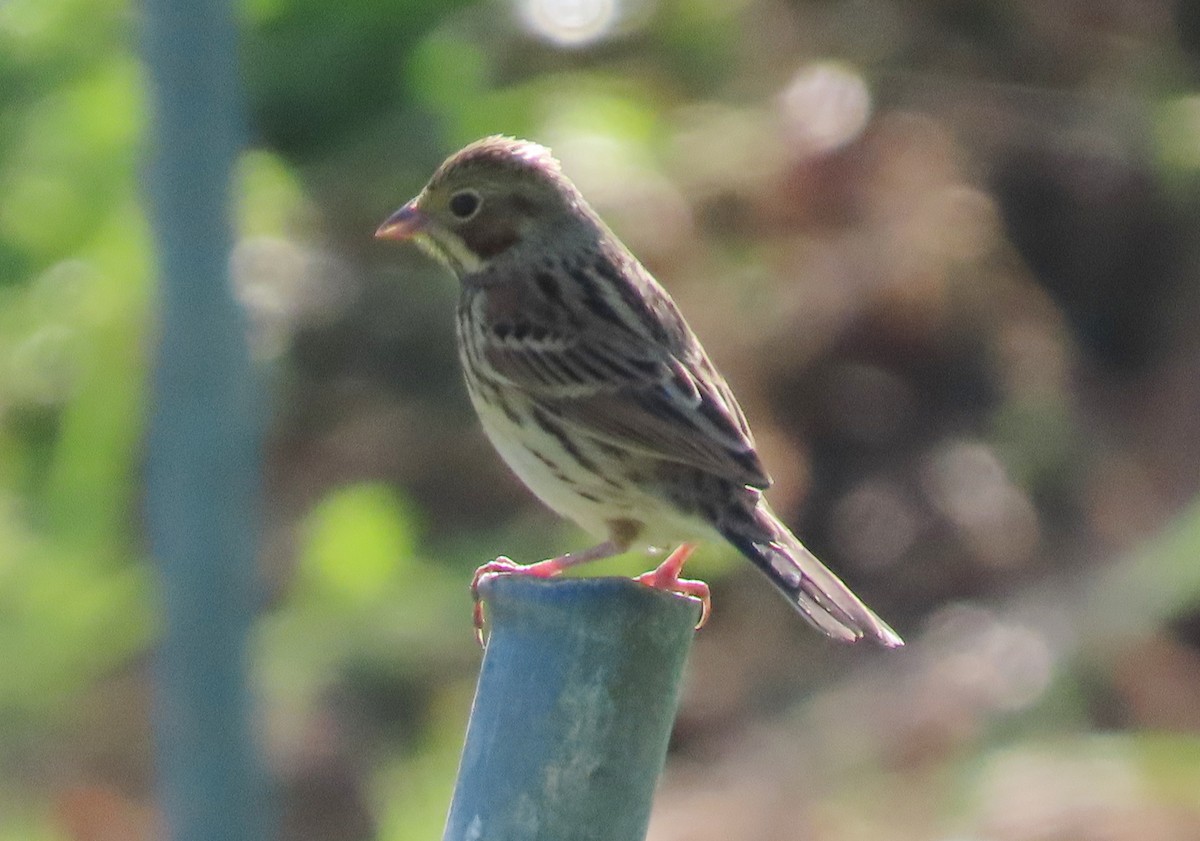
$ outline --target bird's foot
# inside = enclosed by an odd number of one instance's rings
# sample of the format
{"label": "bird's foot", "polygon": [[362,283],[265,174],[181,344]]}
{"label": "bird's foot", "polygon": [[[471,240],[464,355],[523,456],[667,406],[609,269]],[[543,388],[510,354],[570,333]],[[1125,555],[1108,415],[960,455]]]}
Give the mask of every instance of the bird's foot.
{"label": "bird's foot", "polygon": [[517,574],[543,578],[553,577],[562,571],[565,566],[559,557],[530,564],[520,564],[504,556],[500,556],[482,565],[475,572],[471,582],[470,589],[473,600],[473,625],[479,645],[484,646],[484,607],[479,588],[485,580],[501,575]]}
{"label": "bird's foot", "polygon": [[711,596],[709,587],[704,581],[680,578],[684,564],[695,548],[694,544],[685,543],[672,552],[658,567],[635,578],[636,582],[653,588],[688,596],[699,600],[701,604],[701,615],[696,625],[697,630],[705,625],[711,614]]}

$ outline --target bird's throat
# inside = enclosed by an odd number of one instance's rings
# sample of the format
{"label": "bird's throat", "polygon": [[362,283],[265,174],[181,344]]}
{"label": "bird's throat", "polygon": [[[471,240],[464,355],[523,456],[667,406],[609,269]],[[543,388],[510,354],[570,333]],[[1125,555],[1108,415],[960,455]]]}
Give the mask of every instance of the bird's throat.
{"label": "bird's throat", "polygon": [[444,232],[437,233],[424,232],[414,236],[414,241],[423,251],[444,264],[460,277],[478,272],[486,266],[485,261],[476,254],[456,235]]}

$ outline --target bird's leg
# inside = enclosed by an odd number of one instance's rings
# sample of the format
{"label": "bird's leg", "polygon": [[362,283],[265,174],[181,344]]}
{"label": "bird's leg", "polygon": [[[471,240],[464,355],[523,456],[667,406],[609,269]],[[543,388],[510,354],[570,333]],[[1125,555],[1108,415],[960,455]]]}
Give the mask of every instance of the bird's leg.
{"label": "bird's leg", "polygon": [[638,576],[634,580],[641,584],[654,588],[682,594],[698,599],[701,603],[702,611],[696,629],[702,628],[711,614],[711,601],[710,590],[707,584],[698,580],[684,579],[680,577],[684,565],[696,548],[695,543],[683,543],[677,548],[655,569]]}
{"label": "bird's leg", "polygon": [[481,566],[475,571],[470,587],[474,605],[473,610],[473,623],[477,638],[483,645],[484,610],[479,588],[484,580],[498,575],[513,574],[528,575],[541,578],[552,577],[573,566],[610,557],[625,551],[626,547],[613,540],[607,540],[590,548],[530,564],[519,564],[504,556],[500,556]]}

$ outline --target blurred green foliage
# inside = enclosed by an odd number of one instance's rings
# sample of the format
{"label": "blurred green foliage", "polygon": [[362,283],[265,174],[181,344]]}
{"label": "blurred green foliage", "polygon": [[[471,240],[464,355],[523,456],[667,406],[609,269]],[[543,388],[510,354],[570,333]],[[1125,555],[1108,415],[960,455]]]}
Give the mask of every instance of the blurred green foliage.
{"label": "blurred green foliage", "polygon": [[137,195],[136,164],[143,122],[139,104],[139,69],[135,57],[121,46],[125,23],[118,3],[15,3],[0,8],[0,179],[5,197],[0,215],[0,471],[0,604],[0,659],[8,676],[0,690],[0,740],[20,744],[23,735],[62,714],[79,692],[145,646],[153,627],[148,571],[136,558],[137,461],[142,425],[150,259]]}

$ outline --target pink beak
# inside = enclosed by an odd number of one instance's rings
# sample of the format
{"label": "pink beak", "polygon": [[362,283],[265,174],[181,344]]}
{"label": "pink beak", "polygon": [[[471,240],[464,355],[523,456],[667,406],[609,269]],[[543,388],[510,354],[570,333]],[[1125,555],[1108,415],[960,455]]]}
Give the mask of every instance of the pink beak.
{"label": "pink beak", "polygon": [[386,219],[377,229],[374,236],[378,239],[386,239],[400,241],[408,240],[423,230],[427,223],[427,217],[416,207],[415,202],[410,201]]}

